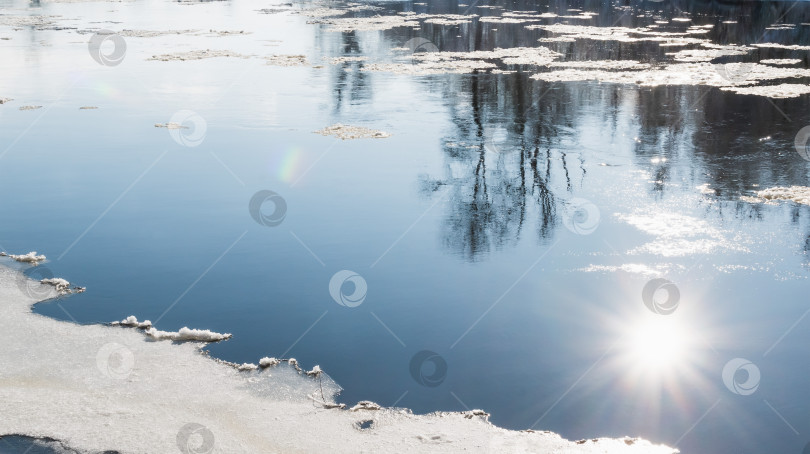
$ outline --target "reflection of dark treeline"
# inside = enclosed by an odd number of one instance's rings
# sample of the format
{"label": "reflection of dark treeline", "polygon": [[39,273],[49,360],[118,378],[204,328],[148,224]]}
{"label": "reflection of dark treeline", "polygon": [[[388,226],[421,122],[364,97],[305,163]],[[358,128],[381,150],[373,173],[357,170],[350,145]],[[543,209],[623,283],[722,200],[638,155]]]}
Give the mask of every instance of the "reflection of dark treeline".
{"label": "reflection of dark treeline", "polygon": [[[717,43],[749,44],[767,42],[798,44],[810,44],[810,26],[797,25],[810,22],[810,3],[772,2],[718,2],[682,0],[609,2],[600,0],[577,1],[557,0],[538,1],[522,0],[511,2],[497,1],[481,2],[469,1],[470,6],[460,6],[458,1],[440,0],[421,6],[408,3],[386,5],[393,10],[435,14],[475,14],[481,16],[499,16],[503,10],[479,8],[488,5],[501,5],[506,10],[550,12],[560,15],[574,15],[578,12],[567,12],[570,7],[599,14],[591,19],[548,18],[532,24],[569,23],[575,25],[638,27],[651,25],[659,18],[691,17],[694,21],[673,25],[681,31],[690,25],[715,24],[714,28],[707,34],[692,36],[708,38]],[[399,46],[414,37],[426,38],[444,51],[490,50],[499,47],[536,46],[539,38],[551,36],[546,31],[525,29],[527,24],[484,23],[474,18],[470,23],[451,26],[424,24],[420,30],[396,29],[385,32],[386,36]],[[547,47],[566,55],[566,59],[580,60],[595,59],[621,59],[631,55],[643,61],[661,61],[667,58],[654,42],[630,43],[581,41],[573,45],[569,43],[544,43]],[[807,52],[772,49],[758,49],[751,56],[762,58],[800,58],[808,62]],[[795,28],[784,30],[767,30],[775,23],[797,24]],[[677,31],[669,26],[658,27],[663,31]],[[737,24],[724,24],[728,20],[734,20]]]}
{"label": "reflection of dark treeline", "polygon": [[568,110],[571,103],[558,96],[548,103],[535,102],[541,95],[542,84],[535,84],[524,74],[501,76],[462,77],[455,81],[461,86],[450,84],[445,85],[453,128],[444,140],[444,149],[447,159],[446,174],[440,179],[427,181],[424,186],[432,190],[447,187],[449,202],[444,229],[444,244],[470,260],[505,245],[517,243],[529,222],[536,234],[542,242],[551,238],[558,223],[558,191],[573,191],[574,179],[585,177],[579,157],[567,156],[565,149],[558,147],[558,141],[571,129],[551,119],[569,118],[574,114]]}
{"label": "reflection of dark treeline", "polygon": [[[661,87],[652,88],[590,83],[545,83],[528,78],[537,68],[524,68],[525,72],[501,75],[434,76],[420,79],[428,90],[443,92],[453,126],[444,139],[443,149],[447,162],[445,174],[426,177],[422,183],[426,192],[442,192],[450,198],[442,237],[447,248],[473,261],[502,246],[516,244],[526,233],[546,242],[559,226],[560,202],[570,198],[586,176],[585,159],[596,154],[580,145],[584,125],[604,135],[604,144],[612,143],[623,117],[632,116],[637,124],[637,138],[632,147],[634,165],[650,174],[652,197],[664,197],[667,190],[694,192],[694,187],[707,182],[716,195],[707,195],[718,215],[744,219],[762,219],[763,206],[739,202],[739,197],[769,186],[807,185],[807,165],[792,148],[796,132],[810,121],[810,106],[806,97],[784,100],[738,95],[703,86]],[[395,29],[381,33],[394,48],[415,37],[427,38],[443,50],[486,50],[498,47],[534,47],[545,32],[525,29],[525,24],[491,24],[476,22],[454,26],[424,25],[421,30]],[[696,17],[717,13],[739,21],[738,27],[724,26],[713,39],[730,42],[756,42],[777,18],[791,7],[790,3],[749,3],[733,5],[677,1],[645,4],[650,10],[666,10],[669,17],[680,14],[679,7]],[[572,60],[616,59],[655,60],[663,57],[655,43],[604,43],[575,42],[545,44]],[[339,66],[334,73],[336,109],[340,110],[344,91],[349,90],[352,100],[369,98],[368,76],[358,70],[361,64],[355,62],[352,73]],[[588,2],[582,10],[599,12],[598,25],[642,26],[650,22],[650,18],[623,17],[600,2]],[[439,1],[420,8],[408,3],[400,6],[418,12],[463,14],[468,7]],[[363,52],[354,33],[342,33],[337,56]],[[563,11],[572,2],[554,2],[550,9],[538,8],[535,2],[520,1],[508,4],[510,10]],[[784,22],[810,22],[805,5],[797,5]],[[583,125],[585,112],[599,112],[598,124]],[[778,33],[807,33],[802,26]],[[795,224],[807,208],[795,209]],[[803,36],[794,43],[810,44],[810,37]],[[475,14],[490,14],[489,10],[476,9]],[[795,56],[773,53],[768,58]],[[810,255],[810,236],[805,248]],[[704,17],[694,23],[709,23]],[[606,150],[597,150],[604,159]]]}
{"label": "reflection of dark treeline", "polygon": [[[613,142],[621,116],[634,116],[639,133],[632,150],[634,165],[649,172],[654,197],[663,197],[666,190],[691,192],[706,182],[716,195],[707,195],[716,214],[743,219],[761,219],[763,206],[739,202],[741,196],[771,186],[807,185],[807,165],[793,149],[793,139],[799,126],[810,120],[810,106],[805,99],[773,101],[759,97],[737,95],[706,87],[677,87],[631,88],[609,84],[552,84],[530,80],[526,74],[507,75],[482,75],[458,78],[455,85],[445,84],[445,94],[454,126],[443,142],[448,171],[442,178],[426,180],[424,187],[434,190],[445,187],[451,196],[443,242],[451,249],[470,259],[518,240],[529,224],[541,240],[550,239],[559,223],[559,202],[570,197],[587,174],[584,161],[589,155],[593,166],[594,152],[606,153],[610,149],[594,150],[579,146],[585,128],[603,133],[605,145]],[[597,125],[583,123],[583,112],[602,112]],[[493,139],[500,131],[502,139]]]}

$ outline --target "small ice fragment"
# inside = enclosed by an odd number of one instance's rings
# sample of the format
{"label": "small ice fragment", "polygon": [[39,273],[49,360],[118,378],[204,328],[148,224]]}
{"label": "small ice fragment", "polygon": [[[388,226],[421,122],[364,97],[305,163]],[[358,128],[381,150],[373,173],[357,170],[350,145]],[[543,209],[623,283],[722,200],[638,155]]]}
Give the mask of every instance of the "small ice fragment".
{"label": "small ice fragment", "polygon": [[178,123],[170,122],[164,124],[156,123],[154,126],[158,128],[165,128],[173,130],[176,129],[188,129],[188,127],[183,126]]}
{"label": "small ice fragment", "polygon": [[478,416],[486,418],[490,416],[490,414],[480,409],[474,409],[464,413],[464,417],[467,419],[471,419],[474,417]]}
{"label": "small ice fragment", "polygon": [[143,322],[139,322],[137,318],[133,314],[121,321],[116,321],[111,323],[111,325],[116,326],[125,326],[134,327],[142,329],[146,329],[152,327],[152,323],[148,320],[144,320]]}
{"label": "small ice fragment", "polygon": [[322,372],[321,367],[320,369],[319,365],[315,365],[312,370],[306,372],[306,375],[309,376],[317,376],[321,374]]}
{"label": "small ice fragment", "polygon": [[216,342],[231,338],[232,334],[228,333],[224,334],[213,332],[209,330],[205,330],[191,329],[187,327],[183,327],[177,332],[160,331],[153,327],[146,329],[145,333],[149,336],[156,340],[188,341],[209,342]]}
{"label": "small ice fragment", "polygon": [[792,201],[801,204],[810,205],[810,187],[798,186],[793,186],[789,187],[774,187],[759,191],[756,194],[760,200],[760,202],[777,200]]}
{"label": "small ice fragment", "polygon": [[46,260],[46,256],[42,255],[37,255],[37,251],[33,251],[26,254],[20,255],[13,255],[15,254],[8,255],[10,258],[19,262],[37,264],[42,261]]}
{"label": "small ice fragment", "polygon": [[368,410],[381,410],[381,406],[373,402],[369,401],[360,401],[354,406],[349,411]]}
{"label": "small ice fragment", "polygon": [[374,130],[362,127],[345,125],[336,122],[336,124],[329,126],[315,132],[315,133],[326,136],[334,136],[343,140],[351,139],[370,138],[385,138],[390,137],[390,134],[384,131]]}
{"label": "small ice fragment", "polygon": [[274,366],[280,363],[280,360],[277,359],[273,357],[264,357],[259,360],[259,366],[263,368],[268,368],[266,367]]}
{"label": "small ice fragment", "polygon": [[59,294],[65,294],[70,293],[70,284],[67,280],[59,278],[51,278],[47,279],[43,279],[39,282],[42,284],[54,286]]}
{"label": "small ice fragment", "polygon": [[251,363],[244,363],[242,364],[237,366],[238,371],[250,371],[258,369],[258,365]]}
{"label": "small ice fragment", "polygon": [[309,64],[305,55],[272,55],[264,57],[267,65],[280,66],[303,66]]}

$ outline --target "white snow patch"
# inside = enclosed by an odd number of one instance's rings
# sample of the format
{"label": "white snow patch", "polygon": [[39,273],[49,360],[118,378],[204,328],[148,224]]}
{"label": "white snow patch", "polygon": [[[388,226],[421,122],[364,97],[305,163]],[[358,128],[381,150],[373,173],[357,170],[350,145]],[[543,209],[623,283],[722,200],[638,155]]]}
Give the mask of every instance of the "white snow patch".
{"label": "white snow patch", "polygon": [[111,325],[114,326],[125,326],[138,328],[143,329],[151,328],[152,324],[150,320],[145,320],[141,322],[133,315],[131,315],[124,319],[124,320],[112,322]]}
{"label": "white snow patch", "polygon": [[70,284],[67,280],[60,278],[48,278],[40,280],[41,285],[42,284],[54,286],[59,294],[65,294],[70,292]]}
{"label": "white snow patch", "polygon": [[353,412],[361,410],[369,410],[373,411],[383,409],[380,405],[370,401],[360,401],[354,406],[349,409]]}
{"label": "white snow patch", "polygon": [[265,368],[272,366],[278,365],[281,361],[280,360],[273,357],[264,357],[260,359],[259,364],[260,367]]}
{"label": "white snow patch", "polygon": [[209,342],[217,342],[231,338],[233,335],[228,333],[224,334],[213,332],[209,330],[191,329],[185,326],[176,332],[161,331],[151,327],[144,331],[148,336],[156,340],[188,341]]}
{"label": "white snow patch", "polygon": [[803,61],[800,59],[763,59],[758,62],[764,64],[780,66],[789,66],[798,64]]}

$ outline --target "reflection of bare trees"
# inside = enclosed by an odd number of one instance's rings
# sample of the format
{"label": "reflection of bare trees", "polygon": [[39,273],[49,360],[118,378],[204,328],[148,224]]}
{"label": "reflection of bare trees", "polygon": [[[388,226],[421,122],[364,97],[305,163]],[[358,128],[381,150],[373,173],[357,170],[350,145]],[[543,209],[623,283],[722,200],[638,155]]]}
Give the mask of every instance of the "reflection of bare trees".
{"label": "reflection of bare trees", "polygon": [[[373,93],[370,84],[370,77],[368,73],[361,70],[364,62],[360,61],[347,60],[334,65],[329,65],[333,98],[333,113],[338,114],[351,105],[370,101]],[[320,30],[318,36],[321,46],[329,46],[334,48],[329,54],[342,57],[358,57],[363,55],[363,50],[355,32],[351,31],[339,33],[340,39],[336,41],[331,40],[330,33],[325,34]]]}
{"label": "reflection of bare trees", "polygon": [[[462,78],[459,83],[463,85],[461,99],[451,102],[452,121],[456,126],[445,139],[446,175],[438,182],[449,187],[450,200],[444,227],[443,242],[450,249],[472,261],[491,250],[518,243],[527,225],[531,225],[540,240],[547,240],[553,235],[557,221],[557,192],[573,191],[573,176],[584,177],[584,168],[571,168],[571,158],[558,144],[560,125],[569,124],[571,119],[565,96],[545,97],[549,87],[545,84],[533,83],[526,74],[513,74],[501,78],[491,77]],[[505,131],[501,138],[494,138],[499,131]],[[457,92],[456,87],[449,87],[447,92]]]}
{"label": "reflection of bare trees", "polygon": [[[468,260],[476,260],[493,250],[516,244],[529,229],[540,241],[547,241],[556,231],[559,202],[575,192],[587,174],[584,160],[598,156],[580,143],[584,138],[583,124],[584,112],[600,112],[588,127],[604,136],[604,143],[627,143],[617,139],[630,128],[636,136],[630,148],[633,166],[648,172],[653,197],[662,198],[670,191],[694,192],[697,185],[708,183],[712,193],[707,209],[739,219],[763,219],[766,211],[761,205],[740,202],[739,198],[763,186],[807,184],[807,165],[792,152],[792,140],[799,127],[810,122],[805,99],[775,100],[752,96],[740,96],[701,86],[641,88],[609,84],[537,82],[527,77],[537,68],[509,68],[519,70],[513,74],[476,74],[465,76],[439,76],[421,79],[426,89],[442,91],[453,127],[444,139],[445,172],[422,179],[422,189],[427,193],[442,191],[450,196],[444,224],[443,244]],[[790,22],[810,22],[810,6],[757,2],[735,5],[677,0],[661,3],[628,1],[637,8],[632,15],[603,1],[587,0],[581,9],[600,13],[589,25],[641,27],[657,18],[688,14],[699,24],[716,23],[709,37],[720,43],[753,43],[776,32],[765,30],[791,7]],[[545,32],[525,29],[525,24],[493,24],[474,21],[456,26],[425,24],[418,30],[396,29],[381,33],[396,48],[414,36],[427,39],[444,51],[491,50],[496,47],[534,47]],[[655,61],[666,57],[654,42],[633,43],[580,40],[574,43],[546,43],[567,60],[620,59]],[[362,63],[352,62],[336,67],[334,79],[335,110],[342,110],[347,91],[349,102],[370,97],[367,77],[374,77],[358,70]],[[468,11],[450,0],[433,2],[416,12],[490,15],[498,11],[478,9]],[[549,1],[549,9],[527,0],[506,4],[505,9],[565,12],[570,2]],[[360,53],[360,46],[354,33],[342,33],[338,55],[349,56]],[[795,43],[810,44],[810,27],[798,27],[772,39],[782,41],[789,34]],[[796,58],[795,51],[760,50],[761,58]],[[808,217],[807,206],[795,209],[794,218]],[[416,8],[412,3],[390,5],[407,11]],[[739,21],[736,28],[720,22],[729,18]],[[805,253],[810,255],[810,236],[804,244]],[[655,14],[638,15],[646,7]],[[344,69],[356,65],[350,73]]]}

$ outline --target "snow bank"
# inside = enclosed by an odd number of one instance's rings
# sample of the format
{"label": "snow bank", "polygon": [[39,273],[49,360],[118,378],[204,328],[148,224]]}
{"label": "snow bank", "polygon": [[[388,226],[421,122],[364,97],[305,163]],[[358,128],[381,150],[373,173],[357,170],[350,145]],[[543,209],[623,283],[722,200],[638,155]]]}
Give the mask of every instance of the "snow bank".
{"label": "snow bank", "polygon": [[[142,332],[101,325],[79,325],[52,319],[31,313],[35,299],[25,294],[18,284],[21,273],[0,265],[0,367],[1,434],[22,434],[33,437],[56,439],[79,452],[101,452],[112,450],[123,453],[176,452],[201,441],[212,444],[199,452],[236,453],[289,452],[497,452],[635,453],[654,454],[678,451],[638,439],[596,439],[577,443],[548,432],[519,432],[500,429],[489,423],[485,412],[441,413],[422,415],[363,402],[350,411],[333,402],[339,387],[317,367],[312,369],[317,379],[297,371],[298,361],[288,359],[289,367],[276,367],[283,361],[272,358],[262,358],[257,369],[250,362],[235,368],[202,354],[198,345],[143,341]],[[142,326],[133,316],[118,324]]]}

